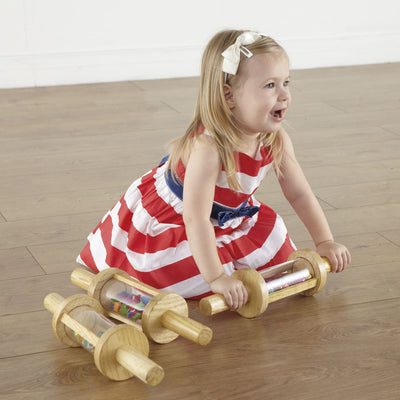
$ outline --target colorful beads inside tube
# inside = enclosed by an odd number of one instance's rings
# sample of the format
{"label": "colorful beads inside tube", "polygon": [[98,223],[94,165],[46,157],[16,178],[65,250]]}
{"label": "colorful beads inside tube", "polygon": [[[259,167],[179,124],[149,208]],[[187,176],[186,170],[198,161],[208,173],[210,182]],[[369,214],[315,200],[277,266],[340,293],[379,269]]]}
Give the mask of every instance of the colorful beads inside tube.
{"label": "colorful beads inside tube", "polygon": [[150,298],[145,296],[142,294],[131,294],[126,291],[122,291],[116,295],[111,299],[111,309],[121,315],[125,316],[130,319],[136,321],[141,320],[143,311],[146,305],[150,300]]}
{"label": "colorful beads inside tube", "polygon": [[293,273],[284,274],[277,278],[272,280],[266,281],[269,294],[274,292],[285,288],[305,281],[312,278],[308,269],[304,269]]}
{"label": "colorful beads inside tube", "polygon": [[[89,352],[92,353],[94,352],[94,346],[87,340],[74,331],[73,334],[74,337],[77,342],[85,349]],[[98,332],[96,336],[101,337],[104,332]]]}

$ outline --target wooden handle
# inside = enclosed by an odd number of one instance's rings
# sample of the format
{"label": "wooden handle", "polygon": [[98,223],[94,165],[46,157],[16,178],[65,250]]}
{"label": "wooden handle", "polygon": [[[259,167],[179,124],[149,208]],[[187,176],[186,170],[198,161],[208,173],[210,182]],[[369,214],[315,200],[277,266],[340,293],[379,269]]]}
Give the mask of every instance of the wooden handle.
{"label": "wooden handle", "polygon": [[[248,298],[246,303],[240,308],[237,311],[240,315],[246,318],[253,318],[263,313],[266,309],[268,305],[268,287],[262,276],[255,270],[248,269],[241,269],[235,271],[232,275],[232,277],[241,281],[244,285],[248,293]],[[202,313],[208,316],[224,311],[229,310],[229,308],[223,295],[216,294],[211,296],[201,299],[199,306]]]}
{"label": "wooden handle", "polygon": [[56,293],[49,293],[44,299],[44,304],[45,308],[53,314],[57,311],[62,303],[65,299],[60,295]]}
{"label": "wooden handle", "polygon": [[263,278],[266,279],[273,277],[281,273],[281,272],[285,272],[291,270],[292,270],[293,266],[295,262],[294,260],[289,260],[289,261],[269,267],[263,270],[258,271]]}
{"label": "wooden handle", "polygon": [[147,384],[154,386],[159,384],[162,380],[164,376],[164,372],[163,368],[151,360],[143,354],[135,350],[131,346],[123,345],[117,350],[116,355],[116,359],[119,364]]}
{"label": "wooden handle", "polygon": [[77,286],[85,290],[86,291],[88,291],[91,284],[96,275],[93,273],[80,267],[78,267],[72,272],[71,277],[71,282]]}
{"label": "wooden handle", "polygon": [[121,282],[140,290],[152,296],[156,296],[161,293],[161,291],[153,287],[135,279],[122,273],[119,273],[119,271],[115,271],[117,272],[113,275],[113,278]]}
{"label": "wooden handle", "polygon": [[161,317],[161,322],[164,327],[173,331],[181,336],[198,344],[202,345],[206,345],[211,341],[212,337],[212,330],[206,326],[200,323],[189,318],[179,314],[171,310],[167,310]]}
{"label": "wooden handle", "polygon": [[61,322],[67,326],[74,332],[75,332],[85,339],[95,347],[97,346],[99,338],[98,336],[84,325],[79,322],[67,314],[64,314],[61,319]]}
{"label": "wooden handle", "polygon": [[296,284],[269,294],[269,298],[268,299],[269,303],[273,303],[274,302],[293,295],[296,294],[301,293],[307,290],[311,289],[315,287],[317,283],[317,279],[309,279],[309,280],[299,283]]}
{"label": "wooden handle", "polygon": [[211,316],[218,313],[229,310],[229,306],[227,304],[223,295],[219,294],[215,294],[201,299],[199,303],[199,306],[201,313],[207,316]]}
{"label": "wooden handle", "polygon": [[331,272],[331,264],[328,258],[326,257],[321,257],[325,268],[327,272]]}

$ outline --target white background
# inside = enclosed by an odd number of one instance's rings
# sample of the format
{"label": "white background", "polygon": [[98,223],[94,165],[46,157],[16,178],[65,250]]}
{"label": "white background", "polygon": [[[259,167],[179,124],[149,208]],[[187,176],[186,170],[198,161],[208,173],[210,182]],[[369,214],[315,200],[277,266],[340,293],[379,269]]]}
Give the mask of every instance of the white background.
{"label": "white background", "polygon": [[271,36],[283,45],[289,54],[293,69],[392,62],[400,62],[400,0],[288,0],[280,1],[260,0],[248,1],[229,0],[140,0],[0,0],[0,88],[163,78],[190,76],[198,75],[202,50],[210,37],[220,29],[229,28],[258,30]]}

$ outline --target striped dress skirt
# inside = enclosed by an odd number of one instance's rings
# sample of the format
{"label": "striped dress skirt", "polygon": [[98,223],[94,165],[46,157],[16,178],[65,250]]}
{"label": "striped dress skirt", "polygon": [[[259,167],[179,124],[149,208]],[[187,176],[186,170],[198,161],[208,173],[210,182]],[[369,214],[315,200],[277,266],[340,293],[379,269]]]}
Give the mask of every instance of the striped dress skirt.
{"label": "striped dress skirt", "polygon": [[[186,298],[197,299],[211,294],[209,286],[202,277],[191,253],[182,217],[183,205],[180,187],[171,179],[164,162],[134,182],[114,207],[108,211],[99,224],[88,237],[88,241],[76,260],[96,272],[111,267],[123,270],[133,277],[158,289],[175,292]],[[272,164],[272,160],[267,150],[261,144],[254,159],[243,153],[237,153],[238,167],[238,178],[242,189],[239,193],[229,188],[225,172],[221,171],[216,184],[213,209],[210,219],[215,231],[217,251],[225,272],[229,275],[238,269],[245,268],[262,269],[285,261],[295,248],[288,234],[282,218],[266,205],[256,200],[254,193]],[[177,174],[182,182],[184,178],[184,166],[180,162]]]}

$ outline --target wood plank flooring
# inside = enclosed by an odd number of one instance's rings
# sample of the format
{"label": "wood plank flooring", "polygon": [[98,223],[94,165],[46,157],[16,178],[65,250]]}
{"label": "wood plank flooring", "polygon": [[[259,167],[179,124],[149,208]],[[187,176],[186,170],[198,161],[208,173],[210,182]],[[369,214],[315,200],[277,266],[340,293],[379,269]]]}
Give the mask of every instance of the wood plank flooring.
{"label": "wood plank flooring", "polygon": [[[81,348],[68,348],[58,341],[51,330],[51,314],[41,304],[47,292],[57,292],[66,297],[83,291],[70,283],[70,273],[76,267],[75,258],[85,243],[87,235],[133,180],[154,166],[166,152],[168,142],[183,131],[190,120],[196,99],[198,78],[193,78],[6,90],[0,92],[0,400],[41,399],[74,399],[208,400],[288,399],[311,400],[400,400],[400,174],[400,63],[351,67],[293,71],[292,91],[293,101],[287,124],[301,164],[329,220],[337,240],[346,244],[352,253],[352,265],[342,274],[330,275],[325,289],[313,298],[296,296],[271,304],[263,315],[253,320],[247,320],[229,312],[210,317],[201,316],[196,302],[189,302],[191,316],[214,329],[214,338],[208,346],[201,347],[180,338],[166,345],[151,344],[151,358],[165,368],[165,378],[159,386],[149,387],[135,379],[117,383],[105,379],[95,367],[92,356]],[[274,176],[270,174],[259,189],[258,197],[282,215],[298,248],[312,247],[309,236],[284,199]]]}

